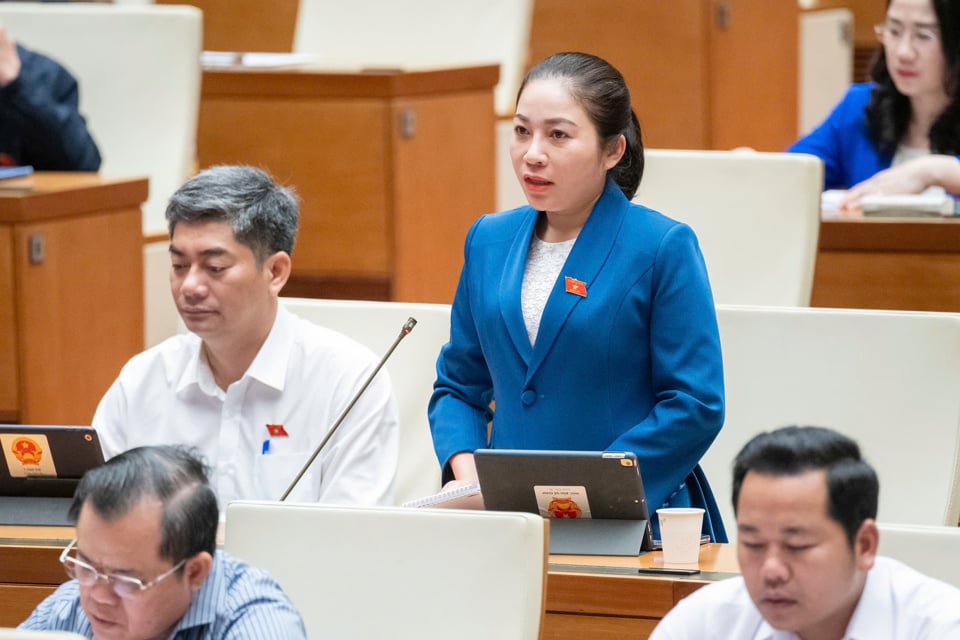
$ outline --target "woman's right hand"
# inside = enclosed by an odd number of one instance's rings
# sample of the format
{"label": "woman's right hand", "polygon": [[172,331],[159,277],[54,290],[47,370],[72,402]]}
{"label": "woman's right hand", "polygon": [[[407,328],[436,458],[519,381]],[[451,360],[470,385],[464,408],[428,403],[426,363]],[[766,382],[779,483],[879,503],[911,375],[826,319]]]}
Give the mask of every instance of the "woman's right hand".
{"label": "woman's right hand", "polygon": [[451,457],[449,463],[455,479],[447,483],[444,488],[450,487],[455,482],[464,481],[462,484],[476,483],[478,480],[474,456],[472,452],[461,452]]}

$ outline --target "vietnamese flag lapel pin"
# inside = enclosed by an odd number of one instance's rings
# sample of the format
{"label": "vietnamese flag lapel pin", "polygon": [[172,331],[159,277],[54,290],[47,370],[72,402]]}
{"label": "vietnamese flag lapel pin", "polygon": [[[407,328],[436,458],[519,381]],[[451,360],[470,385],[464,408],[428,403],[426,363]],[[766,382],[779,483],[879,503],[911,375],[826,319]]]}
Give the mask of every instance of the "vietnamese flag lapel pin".
{"label": "vietnamese flag lapel pin", "polygon": [[282,424],[266,424],[266,428],[270,437],[288,437],[288,433]]}
{"label": "vietnamese flag lapel pin", "polygon": [[565,276],[565,291],[568,293],[574,294],[585,298],[587,295],[587,291],[585,282],[576,279],[569,276]]}

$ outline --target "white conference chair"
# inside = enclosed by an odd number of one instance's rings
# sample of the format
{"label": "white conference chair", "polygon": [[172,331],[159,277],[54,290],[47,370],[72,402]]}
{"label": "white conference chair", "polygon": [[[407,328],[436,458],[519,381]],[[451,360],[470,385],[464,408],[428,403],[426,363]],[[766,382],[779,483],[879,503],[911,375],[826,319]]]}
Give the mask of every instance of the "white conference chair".
{"label": "white conference chair", "polygon": [[450,305],[415,303],[383,302],[294,298],[281,298],[282,303],[293,313],[305,319],[347,335],[380,355],[384,354],[399,333],[404,322],[413,315],[418,321],[416,327],[399,345],[385,366],[390,375],[400,414],[400,457],[394,488],[396,504],[435,493],[440,487],[440,467],[434,451],[427,418],[427,408],[436,376],[436,362],[440,349],[449,339]]}
{"label": "white conference chair", "polygon": [[496,113],[512,112],[514,99],[526,66],[534,0],[461,0],[457,2],[442,0],[406,0],[402,2],[385,2],[381,0],[300,0],[293,45],[294,52],[317,54],[320,64],[336,67],[365,67],[438,68],[498,63],[500,67],[500,81],[495,92]]}
{"label": "white conference chair", "polygon": [[[960,588],[960,529],[956,526],[930,526],[877,522],[880,533],[879,553],[896,559],[927,575],[948,583]],[[884,489],[881,485],[881,496]]]}
{"label": "white conference chair", "polygon": [[799,93],[800,97],[799,124],[800,134],[805,134],[821,123],[840,100],[853,80],[853,37],[854,17],[851,9],[831,9],[829,10],[804,12],[800,14],[800,28]]}
{"label": "white conference chair", "polygon": [[736,530],[731,501],[731,469],[734,456],[750,438],[760,432],[792,424],[830,427],[850,436],[859,443],[863,454],[876,470],[880,480],[879,519],[885,522],[956,526],[960,512],[960,467],[957,462],[960,432],[960,315],[925,312],[896,312],[810,308],[774,308],[717,305],[723,357],[726,392],[726,424],[701,462],[715,493],[729,534],[734,538]]}
{"label": "white conference chair", "polygon": [[697,151],[649,149],[645,151],[645,170],[635,201],[690,225],[697,234],[709,274],[715,301],[724,304],[807,306],[810,301],[819,229],[822,182],[822,161],[809,155],[744,151]]}
{"label": "white conference chair", "polygon": [[270,572],[301,611],[310,637],[350,638],[356,640],[388,638],[425,640],[458,639],[534,640],[538,638],[544,610],[546,566],[546,525],[539,515],[523,513],[400,508],[396,507],[358,508],[269,502],[233,502],[227,506],[225,548],[229,553]]}

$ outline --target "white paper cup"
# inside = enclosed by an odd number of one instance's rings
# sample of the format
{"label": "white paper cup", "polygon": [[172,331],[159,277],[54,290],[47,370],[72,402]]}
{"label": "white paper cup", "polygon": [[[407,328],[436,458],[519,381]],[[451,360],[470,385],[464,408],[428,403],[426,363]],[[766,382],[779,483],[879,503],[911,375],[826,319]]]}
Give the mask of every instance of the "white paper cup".
{"label": "white paper cup", "polygon": [[700,508],[662,508],[657,510],[663,549],[663,560],[665,564],[697,564],[699,558],[701,531],[704,509]]}

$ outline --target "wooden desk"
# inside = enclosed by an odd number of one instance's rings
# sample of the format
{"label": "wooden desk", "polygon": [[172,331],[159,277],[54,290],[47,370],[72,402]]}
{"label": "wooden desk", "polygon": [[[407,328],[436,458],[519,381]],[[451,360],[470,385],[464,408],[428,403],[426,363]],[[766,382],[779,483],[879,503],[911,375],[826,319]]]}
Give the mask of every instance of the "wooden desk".
{"label": "wooden desk", "polygon": [[109,179],[86,173],[36,173],[30,176],[0,182],[0,422],[89,424],[99,400],[127,360],[143,348],[142,204],[148,193],[147,178]]}
{"label": "wooden desk", "polygon": [[812,306],[829,307],[960,312],[960,220],[936,218],[852,218],[821,221],[812,297]]}
{"label": "wooden desk", "polygon": [[[703,574],[692,578],[641,576],[634,571],[641,566],[656,566],[662,560],[659,552],[636,557],[550,556],[546,602],[546,616],[542,636],[543,640],[646,638],[658,621],[679,599],[711,581],[733,576],[738,572],[734,545],[711,544],[702,546],[700,565]],[[58,560],[59,554],[74,535],[70,527],[24,527],[0,526],[0,626],[14,626],[24,619],[41,600],[52,592],[66,577]]]}
{"label": "wooden desk", "polygon": [[547,587],[545,624],[542,635],[543,640],[570,640],[586,638],[593,640],[618,640],[624,638],[646,638],[664,615],[682,598],[710,582],[735,576],[739,573],[735,545],[709,544],[701,547],[699,568],[704,572],[694,578],[640,575],[635,572],[638,567],[662,566],[662,554],[658,552],[645,554],[638,557],[582,556],[551,555]]}
{"label": "wooden desk", "polygon": [[204,70],[198,129],[198,159],[201,168],[220,163],[249,163],[267,169],[281,182],[294,186],[302,199],[300,233],[293,257],[294,274],[283,294],[451,303],[462,261],[463,242],[471,221],[495,208],[495,137],[493,91],[500,75],[497,65],[456,69],[417,71],[334,72],[307,68],[281,69],[230,68]]}

